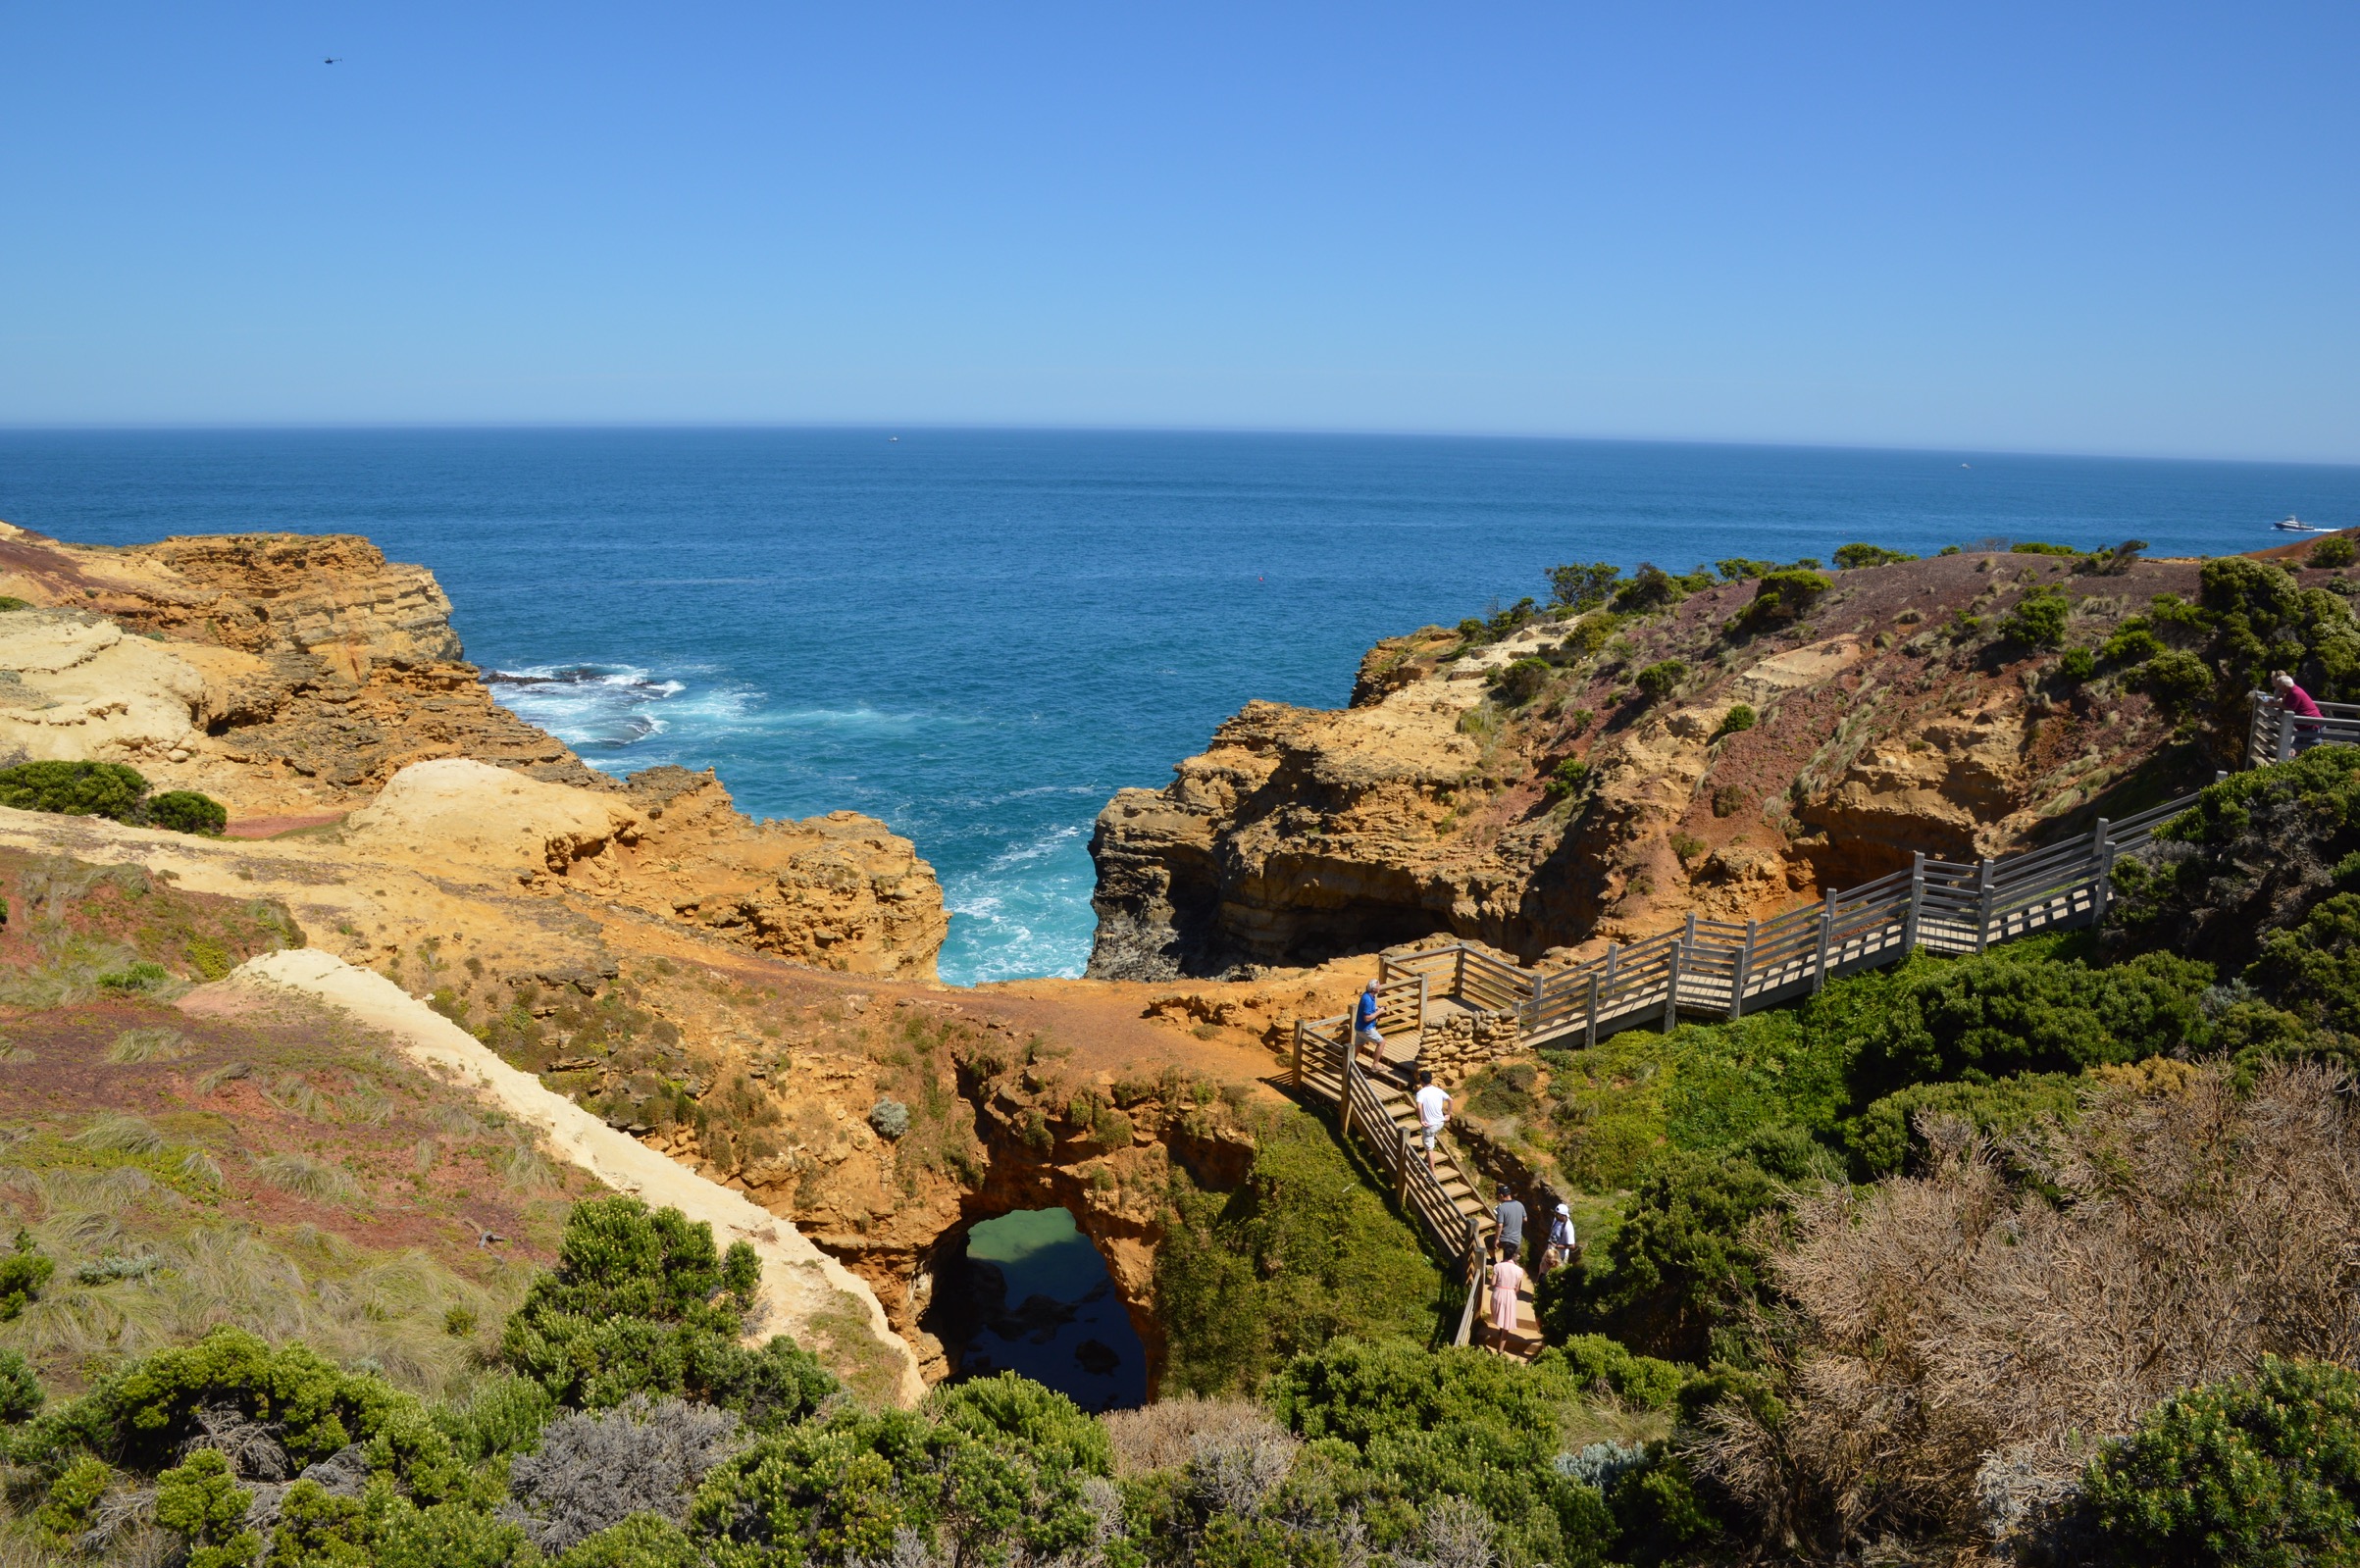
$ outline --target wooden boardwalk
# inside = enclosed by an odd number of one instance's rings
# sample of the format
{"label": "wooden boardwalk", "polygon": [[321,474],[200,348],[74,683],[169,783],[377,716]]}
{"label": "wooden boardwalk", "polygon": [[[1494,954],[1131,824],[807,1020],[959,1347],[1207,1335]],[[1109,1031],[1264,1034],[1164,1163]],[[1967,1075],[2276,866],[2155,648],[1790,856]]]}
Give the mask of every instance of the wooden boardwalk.
{"label": "wooden boardwalk", "polygon": [[1513,1017],[1519,1051],[1549,1044],[1577,1048],[1633,1026],[1671,1029],[1682,1014],[1724,1021],[1811,995],[1831,978],[1898,962],[1917,949],[1966,955],[2031,933],[2096,924],[2106,913],[2115,862],[2149,850],[2156,827],[2194,804],[2191,794],[2116,823],[2100,818],[2089,835],[1996,860],[1961,865],[1917,856],[1909,867],[1765,921],[1719,922],[1689,916],[1683,926],[1569,968],[1542,971],[1513,965],[1461,941],[1379,961],[1379,1030],[1388,1042],[1385,1061],[1363,1065],[1349,1052],[1350,1015],[1296,1023],[1289,1082],[1298,1093],[1336,1105],[1343,1136],[1359,1140],[1394,1185],[1397,1201],[1470,1277],[1457,1343],[1486,1342],[1528,1358],[1541,1343],[1526,1294],[1514,1336],[1498,1336],[1482,1322],[1493,1207],[1444,1143],[1430,1167],[1417,1142],[1409,1066],[1427,1028],[1452,1010]]}

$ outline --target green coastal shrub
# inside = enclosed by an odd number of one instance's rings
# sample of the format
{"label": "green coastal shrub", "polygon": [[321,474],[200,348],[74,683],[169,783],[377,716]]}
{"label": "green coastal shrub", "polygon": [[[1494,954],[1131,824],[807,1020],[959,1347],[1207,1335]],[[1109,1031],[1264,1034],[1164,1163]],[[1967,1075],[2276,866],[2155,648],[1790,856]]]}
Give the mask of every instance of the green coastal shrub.
{"label": "green coastal shrub", "polygon": [[27,762],[0,770],[0,806],[58,814],[102,816],[127,823],[150,825],[189,834],[219,834],[227,823],[226,807],[199,792],[176,790],[148,798],[148,781],[135,770],[125,765],[85,761]]}
{"label": "green coastal shrub", "polygon": [[1562,1269],[1544,1279],[1538,1296],[1544,1330],[1554,1341],[1585,1333],[1603,1333],[1638,1351],[1669,1361],[1702,1362],[1712,1351],[1714,1331],[1762,1290],[1767,1256],[1754,1220],[1782,1206],[1785,1189],[1752,1160],[1733,1156],[1709,1156],[1674,1148],[1662,1154],[1642,1173],[1621,1223],[1583,1270]]}
{"label": "green coastal shrub", "polygon": [[1916,556],[1906,552],[1867,543],[1848,543],[1837,548],[1833,553],[1834,563],[1839,570],[1850,570],[1916,560]]}
{"label": "green coastal shrub", "polygon": [[1614,589],[1620,573],[1618,567],[1603,562],[1584,565],[1561,565],[1548,568],[1545,574],[1551,585],[1551,606],[1584,612],[1604,603]]}
{"label": "green coastal shrub", "polygon": [[2031,648],[2050,649],[2062,646],[2071,611],[2071,600],[2064,591],[2050,584],[2034,584],[2027,588],[2011,611],[1999,624],[1999,631],[2011,640]]}
{"label": "green coastal shrub", "polygon": [[1723,582],[1730,582],[1759,580],[1775,569],[1775,563],[1745,558],[1732,558],[1715,562],[1716,570]]}
{"label": "green coastal shrub", "polygon": [[781,1336],[754,1349],[741,1344],[760,1276],[758,1257],[744,1241],[717,1251],[709,1224],[688,1222],[676,1209],[651,1210],[637,1197],[617,1196],[582,1201],[569,1215],[555,1270],[539,1276],[503,1330],[502,1355],[510,1369],[539,1382],[560,1405],[608,1408],[635,1394],[695,1396],[735,1411],[755,1428],[772,1427],[806,1415],[836,1390],[835,1380],[808,1354]]}
{"label": "green coastal shrub", "polygon": [[54,1274],[54,1261],[38,1251],[30,1233],[21,1228],[16,1235],[11,1252],[0,1256],[0,1321],[15,1320],[39,1293]]}
{"label": "green coastal shrub", "polygon": [[181,1538],[186,1568],[248,1568],[261,1551],[260,1536],[242,1527],[254,1493],[239,1487],[225,1456],[214,1448],[199,1448],[182,1464],[158,1476],[154,1504],[156,1525]]}
{"label": "green coastal shrub", "polygon": [[189,835],[219,835],[227,826],[227,809],[219,802],[199,792],[184,790],[171,790],[152,796],[145,804],[142,819],[150,825]]}
{"label": "green coastal shrub", "polygon": [[1724,716],[1710,738],[1716,741],[1730,734],[1752,730],[1757,722],[1757,714],[1751,706],[1742,702],[1733,704]]}
{"label": "green coastal shrub", "polygon": [[1633,678],[1634,683],[1650,700],[1659,700],[1674,691],[1688,676],[1689,668],[1684,662],[1676,659],[1667,659],[1650,665],[1638,671]]}
{"label": "green coastal shrub", "polygon": [[1337,1337],[1427,1339],[1436,1324],[1444,1290],[1442,1271],[1423,1252],[1417,1236],[1362,1182],[1323,1122],[1289,1112],[1262,1137],[1245,1182],[1232,1193],[1199,1192],[1182,1176],[1175,1181],[1165,1239],[1154,1260],[1155,1296],[1168,1340],[1163,1394],[1250,1391],[1293,1355],[1315,1350]]}
{"label": "green coastal shrub", "polygon": [[1471,1346],[1430,1350],[1403,1340],[1380,1343],[1341,1340],[1295,1360],[1271,1383],[1267,1402],[1283,1423],[1323,1458],[1329,1506],[1357,1494],[1375,1520],[1433,1513],[1453,1498],[1463,1498],[1488,1516],[1496,1562],[1602,1565],[1614,1546],[1615,1523],[1598,1489],[1575,1479],[1560,1462],[1562,1426],[1580,1401],[1582,1384],[1561,1357],[1527,1366]]}
{"label": "green coastal shrub", "polygon": [[1573,1335],[1561,1344],[1542,1351],[1542,1360],[1559,1357],[1569,1373],[1582,1385],[1608,1391],[1628,1408],[1658,1410],[1670,1408],[1688,1375],[1685,1368],[1659,1358],[1636,1354],[1616,1340],[1601,1335]]}
{"label": "green coastal shrub", "polygon": [[2086,1081],[2078,1074],[2025,1074],[1986,1084],[1948,1083],[1914,1086],[1879,1098],[1844,1125],[1843,1139],[1858,1171],[1869,1179],[1902,1172],[1921,1143],[1915,1132],[1920,1112],[1956,1116],[1987,1136],[2003,1137],[2045,1118],[2069,1120],[2078,1111]]}
{"label": "green coastal shrub", "polygon": [[2085,647],[2076,647],[2065,650],[2055,665],[2056,674],[2062,679],[2075,682],[2085,681],[2096,673],[2097,658],[2092,649]]}
{"label": "green coastal shrub", "polygon": [[22,1352],[13,1348],[0,1348],[0,1423],[19,1423],[27,1419],[38,1411],[45,1399],[45,1394],[35,1375]]}
{"label": "green coastal shrub", "polygon": [[1979,1085],[2027,1073],[2076,1072],[2103,1063],[2130,1062],[2204,1042],[2203,995],[2216,977],[2210,965],[2155,952],[2104,967],[2053,959],[2009,944],[1971,959],[1907,966],[1887,998],[1884,1016],[1863,1036],[1853,1072],[1854,1097],[1863,1104],[1913,1085],[1961,1080]]}
{"label": "green coastal shrub", "polygon": [[1616,593],[1612,602],[1614,610],[1626,615],[1647,615],[1669,608],[1686,595],[1673,576],[1652,563],[1642,563]]}
{"label": "green coastal shrub", "polygon": [[2089,1471],[2085,1494],[2099,1526],[2107,1560],[2120,1565],[2202,1565],[2207,1568],[2281,1568],[2360,1561],[2360,1374],[2339,1365],[2267,1358],[2252,1376],[2189,1391],[2151,1409],[2131,1436],[2111,1446]]}
{"label": "green coastal shrub", "polygon": [[1504,706],[1519,707],[1532,700],[1545,687],[1554,672],[1548,663],[1538,658],[1525,658],[1516,660],[1496,672],[1491,681],[1492,696]]}
{"label": "green coastal shrub", "polygon": [[2353,539],[2347,533],[2338,533],[2322,538],[2315,542],[2307,554],[2306,564],[2311,567],[2325,569],[2340,569],[2352,565],[2360,550],[2356,550]]}
{"label": "green coastal shrub", "polygon": [[1587,784],[1591,772],[1590,764],[1581,759],[1567,758],[1559,762],[1551,772],[1544,785],[1544,792],[1551,799],[1562,799],[1578,792]]}
{"label": "green coastal shrub", "polygon": [[1728,623],[1729,632],[1749,635],[1789,626],[1803,619],[1831,585],[1829,578],[1801,564],[1771,571],[1759,580],[1754,599]]}
{"label": "green coastal shrub", "polygon": [[125,821],[132,817],[148,787],[144,777],[128,766],[110,763],[47,761],[24,763],[0,770],[0,805],[15,809],[73,815],[97,815]]}

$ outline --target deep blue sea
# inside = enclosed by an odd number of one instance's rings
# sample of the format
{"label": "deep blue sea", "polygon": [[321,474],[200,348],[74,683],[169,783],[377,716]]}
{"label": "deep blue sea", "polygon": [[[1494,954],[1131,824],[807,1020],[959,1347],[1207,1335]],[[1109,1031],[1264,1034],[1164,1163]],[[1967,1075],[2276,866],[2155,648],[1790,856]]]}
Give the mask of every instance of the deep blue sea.
{"label": "deep blue sea", "polygon": [[1995,536],[2097,545],[2143,537],[2157,553],[2223,553],[2283,542],[2268,526],[2289,513],[2336,527],[2360,523],[2360,468],[2177,463],[1973,454],[1563,441],[1249,434],[845,430],[407,430],[0,432],[0,519],[66,539],[118,543],[226,531],[359,531],[439,576],[470,657],[491,672],[502,699],[610,771],[667,763],[717,768],[744,809],[770,816],[851,808],[885,818],[938,867],[955,917],[941,972],[953,982],[1079,972],[1091,942],[1090,822],[1115,787],[1155,784],[1249,697],[1336,705],[1372,639],[1544,590],[1542,568],[1572,559],[1687,567],[1732,555],[1787,561],[1859,538],[1920,551]]}

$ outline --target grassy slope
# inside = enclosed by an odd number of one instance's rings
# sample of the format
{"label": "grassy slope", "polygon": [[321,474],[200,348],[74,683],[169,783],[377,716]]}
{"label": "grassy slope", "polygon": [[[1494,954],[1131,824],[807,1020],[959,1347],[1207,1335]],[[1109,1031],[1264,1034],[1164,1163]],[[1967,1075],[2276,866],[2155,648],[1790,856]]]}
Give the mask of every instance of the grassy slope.
{"label": "grassy slope", "polygon": [[[59,1265],[43,1295],[0,1333],[61,1390],[112,1360],[190,1339],[218,1323],[239,1323],[276,1340],[300,1337],[338,1359],[369,1358],[401,1384],[431,1391],[467,1377],[535,1268],[548,1261],[576,1175],[551,1168],[522,1131],[479,1110],[471,1096],[410,1068],[375,1039],[332,1015],[293,1002],[226,1013],[209,993],[182,996],[190,985],[292,935],[282,915],[267,906],[181,893],[131,872],[12,857],[0,863],[10,913],[0,963],[0,1204]],[[104,983],[144,960],[171,978],[128,992]]]}

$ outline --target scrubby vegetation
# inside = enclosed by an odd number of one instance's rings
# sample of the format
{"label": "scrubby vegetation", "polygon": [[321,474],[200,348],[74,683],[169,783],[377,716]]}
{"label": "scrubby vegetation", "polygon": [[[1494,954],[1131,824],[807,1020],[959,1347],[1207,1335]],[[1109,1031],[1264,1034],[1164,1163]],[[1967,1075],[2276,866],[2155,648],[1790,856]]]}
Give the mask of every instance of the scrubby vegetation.
{"label": "scrubby vegetation", "polygon": [[1155,1299],[1170,1336],[1164,1388],[1201,1394],[1253,1391],[1292,1356],[1344,1337],[1371,1340],[1401,1335],[1423,1343],[1457,1299],[1408,1225],[1371,1192],[1326,1127],[1307,1114],[1291,1113],[1265,1128],[1246,1182],[1233,1193],[1200,1192],[1182,1172],[1175,1175],[1172,1222],[1156,1259]]}
{"label": "scrubby vegetation", "polygon": [[180,833],[218,835],[227,824],[226,807],[196,791],[173,790],[150,796],[148,780],[127,765],[85,761],[39,761],[0,768],[0,807],[70,815],[102,816],[130,824],[158,827]]}

